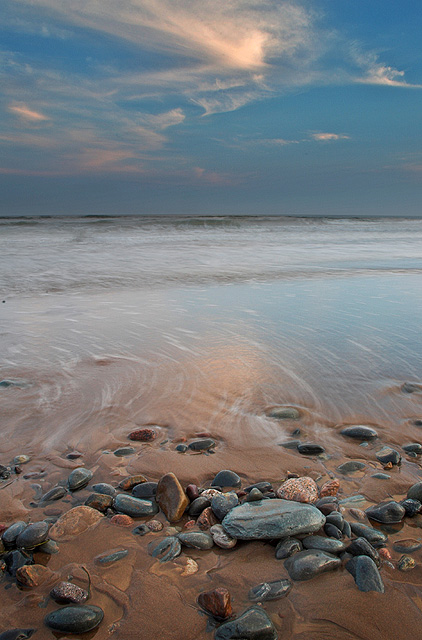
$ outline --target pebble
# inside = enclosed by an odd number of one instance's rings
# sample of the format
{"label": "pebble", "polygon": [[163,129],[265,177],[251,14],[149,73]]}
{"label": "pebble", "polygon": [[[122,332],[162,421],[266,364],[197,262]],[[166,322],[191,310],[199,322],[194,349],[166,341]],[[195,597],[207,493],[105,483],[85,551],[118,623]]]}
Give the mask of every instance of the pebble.
{"label": "pebble", "polygon": [[122,559],[128,555],[129,551],[126,549],[117,549],[119,550],[114,550],[110,552],[106,552],[95,557],[95,563],[104,566],[109,566]]}
{"label": "pebble", "polygon": [[177,537],[173,536],[169,536],[159,541],[155,541],[151,542],[148,546],[148,553],[153,557],[158,558],[160,562],[164,562],[172,560],[181,554],[181,544]]}
{"label": "pebble", "polygon": [[340,531],[343,531],[344,524],[344,520],[343,515],[339,512],[336,511],[329,514],[326,518],[326,524],[332,524],[336,526]]}
{"label": "pebble", "polygon": [[422,548],[422,544],[420,541],[412,539],[405,539],[403,540],[398,540],[393,543],[393,549],[398,552],[403,553],[412,553]]}
{"label": "pebble", "polygon": [[132,491],[132,494],[134,497],[146,499],[155,499],[158,483],[154,482],[146,482],[135,486]]}
{"label": "pebble", "polygon": [[392,557],[390,551],[385,547],[381,547],[378,551],[380,557],[384,560],[391,561],[392,559]]}
{"label": "pebble", "polygon": [[387,536],[381,531],[372,527],[359,523],[352,522],[350,524],[352,532],[358,537],[363,537],[374,546],[378,546],[378,545],[383,543],[387,541]]}
{"label": "pebble", "polygon": [[53,573],[49,568],[39,564],[35,564],[31,565],[26,565],[21,567],[17,569],[16,573],[16,577],[19,583],[24,586],[31,588],[36,587],[42,584],[47,580],[52,577]]}
{"label": "pebble", "polygon": [[288,479],[282,484],[276,492],[277,497],[282,499],[291,500],[303,503],[314,503],[318,498],[318,489],[317,485],[313,479],[305,476],[304,477]]}
{"label": "pebble", "polygon": [[85,505],[81,505],[73,508],[61,516],[51,528],[50,527],[49,536],[54,540],[61,540],[65,541],[70,540],[96,525],[104,516],[97,510]]}
{"label": "pebble", "polygon": [[348,461],[338,466],[337,469],[340,473],[345,474],[352,473],[356,471],[359,471],[365,468],[366,465],[364,463],[357,461]]}
{"label": "pebble", "polygon": [[150,520],[150,521],[146,523],[148,528],[151,532],[157,532],[161,531],[164,527],[163,523],[157,520]]}
{"label": "pebble", "polygon": [[299,581],[308,580],[313,578],[322,573],[333,570],[340,566],[341,562],[339,558],[333,555],[320,550],[304,550],[292,556],[285,561],[285,566],[291,579]]}
{"label": "pebble", "polygon": [[341,529],[340,529],[335,525],[330,523],[326,523],[323,528],[324,528],[324,531],[328,537],[331,537],[340,540],[343,538],[343,533]]}
{"label": "pebble", "polygon": [[69,605],[52,612],[47,615],[44,621],[47,627],[63,633],[84,633],[92,630],[99,626],[103,619],[104,613],[100,607],[92,605]]}
{"label": "pebble", "polygon": [[97,493],[110,496],[114,498],[117,494],[117,492],[115,488],[111,485],[106,483],[97,483],[92,486],[93,492]]}
{"label": "pebble", "polygon": [[50,597],[58,603],[61,604],[82,604],[87,600],[89,596],[88,592],[74,583],[62,581],[50,591]]}
{"label": "pebble", "polygon": [[364,592],[373,591],[384,593],[384,585],[376,564],[368,555],[360,555],[354,557],[346,563],[346,568],[352,575],[359,590]]}
{"label": "pebble", "polygon": [[237,495],[233,492],[228,493],[220,493],[214,496],[211,500],[211,508],[212,510],[219,520],[222,520],[229,511],[240,503]]}
{"label": "pebble", "polygon": [[412,558],[411,557],[406,555],[402,555],[400,559],[398,561],[397,566],[399,570],[404,572],[413,569],[416,565],[416,561]]}
{"label": "pebble", "polygon": [[30,460],[30,456],[23,454],[22,455],[18,455],[14,457],[13,462],[14,465],[20,465],[28,463]]}
{"label": "pebble", "polygon": [[381,473],[382,472],[371,475],[372,478],[386,480],[390,479],[391,477],[389,474]]}
{"label": "pebble", "polygon": [[287,538],[280,541],[277,545],[275,551],[275,558],[278,560],[287,558],[303,550],[303,546],[301,541],[295,538]]}
{"label": "pebble", "polygon": [[38,629],[30,628],[26,629],[20,628],[16,628],[14,629],[6,630],[0,634],[0,640],[24,640],[31,637]]}
{"label": "pebble", "polygon": [[293,585],[289,580],[285,579],[273,580],[275,581],[261,583],[251,588],[248,594],[249,600],[256,601],[268,601],[283,598],[289,593]]}
{"label": "pebble", "polygon": [[245,611],[241,616],[240,616],[221,625],[215,632],[215,640],[230,640],[234,639],[251,640],[277,640],[277,632],[271,620],[265,611],[257,605]]}
{"label": "pebble", "polygon": [[215,524],[209,530],[215,544],[221,548],[226,549],[230,549],[237,545],[237,540],[225,532],[221,524]]}
{"label": "pebble", "polygon": [[156,431],[151,428],[140,428],[142,429],[137,429],[131,432],[128,436],[130,440],[135,441],[147,442],[151,442],[156,439],[157,435]]}
{"label": "pebble", "polygon": [[272,499],[259,502],[246,502],[232,509],[223,520],[222,524],[225,531],[234,538],[241,539],[260,539],[283,538],[304,533],[312,533],[318,531],[325,522],[325,517],[318,509],[311,505],[278,499]]}
{"label": "pebble", "polygon": [[34,547],[43,543],[47,539],[49,527],[46,521],[41,521],[36,523],[28,525],[17,537],[15,543],[18,548],[30,549]]}
{"label": "pebble", "polygon": [[199,567],[195,560],[191,559],[193,558],[186,558],[186,563],[184,568],[181,574],[179,575],[183,576],[187,576],[192,575],[198,571]]}
{"label": "pebble", "polygon": [[220,587],[209,591],[203,592],[198,595],[197,602],[202,609],[218,620],[224,620],[232,616],[233,610],[232,610],[230,593],[225,587]]}
{"label": "pebble", "polygon": [[275,407],[268,411],[266,414],[268,417],[281,420],[298,420],[301,414],[300,414],[299,410],[293,407],[285,407],[281,406],[279,407]]}
{"label": "pebble", "polygon": [[211,507],[207,507],[201,513],[197,520],[197,525],[200,529],[204,530],[208,530],[214,525],[219,523],[219,522],[213,511]]}
{"label": "pebble", "polygon": [[347,547],[346,551],[353,556],[359,556],[364,555],[369,557],[373,560],[377,567],[381,566],[380,565],[380,556],[378,551],[363,537],[358,537]]}
{"label": "pebble", "polygon": [[121,447],[117,449],[113,452],[115,456],[120,457],[124,457],[129,456],[134,454],[136,450],[132,447],[128,446],[124,447]]}
{"label": "pebble", "polygon": [[67,491],[64,487],[60,486],[56,486],[51,489],[40,498],[40,504],[44,503],[58,500],[64,497],[67,493]]}
{"label": "pebble", "polygon": [[179,541],[185,546],[201,550],[207,550],[212,548],[214,544],[213,538],[210,534],[203,532],[188,531],[188,532],[179,533],[178,537]]}
{"label": "pebble", "polygon": [[180,453],[184,453],[188,450],[188,446],[185,444],[178,444],[175,448],[176,451]]}
{"label": "pebble", "polygon": [[68,487],[70,491],[76,491],[81,489],[85,487],[89,483],[93,476],[93,473],[89,470],[82,467],[73,470],[70,474],[68,478]]}
{"label": "pebble", "polygon": [[243,490],[247,493],[250,493],[253,489],[257,489],[263,493],[265,493],[273,491],[273,488],[271,483],[266,481],[262,481],[248,486]]}
{"label": "pebble", "polygon": [[248,494],[247,492],[246,501],[251,502],[264,499],[264,494],[257,488],[252,488]]}
{"label": "pebble", "polygon": [[216,495],[220,494],[221,492],[220,490],[213,488],[208,488],[210,489],[205,489],[205,490],[201,492],[200,497],[208,499],[210,501]]}
{"label": "pebble", "polygon": [[323,484],[320,491],[320,497],[335,496],[336,496],[338,492],[340,487],[340,483],[338,479],[334,479],[329,481],[328,481]]}
{"label": "pebble", "polygon": [[422,445],[419,443],[409,443],[402,446],[403,450],[407,452],[413,452],[419,455],[420,454],[422,453]]}
{"label": "pebble", "polygon": [[111,507],[113,503],[113,497],[109,495],[97,493],[91,493],[85,501],[85,505],[89,506],[96,509],[101,512],[105,513]]}
{"label": "pebble", "polygon": [[211,505],[211,500],[206,497],[200,496],[194,500],[190,505],[188,511],[189,515],[193,517],[197,517],[201,514],[203,510]]}
{"label": "pebble", "polygon": [[16,573],[19,568],[32,563],[32,558],[18,550],[14,550],[7,553],[4,557],[8,573],[13,577],[15,577]]}
{"label": "pebble", "polygon": [[158,483],[156,495],[156,499],[158,504],[170,522],[176,522],[182,518],[185,510],[189,503],[189,501],[179,481],[174,473],[168,473],[161,477]]}
{"label": "pebble", "polygon": [[300,454],[305,455],[319,455],[325,452],[325,448],[322,446],[318,444],[314,443],[308,443],[310,442],[306,443],[300,443],[297,445],[297,449]]}
{"label": "pebble", "polygon": [[137,498],[123,494],[118,494],[114,500],[113,505],[116,511],[134,518],[143,517],[154,515],[158,512],[158,507],[156,503],[151,501]]}
{"label": "pebble", "polygon": [[401,457],[400,453],[396,450],[389,447],[384,447],[379,451],[375,454],[378,461],[385,465],[389,463],[393,465],[398,465],[401,461]]}
{"label": "pebble", "polygon": [[357,505],[362,505],[366,503],[368,499],[364,496],[360,494],[356,494],[343,499],[339,501],[339,505],[343,507],[347,507]]}
{"label": "pebble", "polygon": [[27,528],[28,524],[22,521],[17,521],[11,525],[3,532],[2,536],[2,540],[5,546],[13,546],[17,538],[20,534],[22,532]]}
{"label": "pebble", "polygon": [[401,387],[402,392],[410,394],[412,393],[416,393],[422,391],[422,385],[416,383],[412,383],[406,382]]}
{"label": "pebble", "polygon": [[394,501],[389,501],[370,507],[365,510],[367,517],[378,522],[389,524],[401,522],[401,521],[405,515],[405,507]]}
{"label": "pebble", "polygon": [[378,437],[377,431],[371,427],[364,425],[352,425],[342,429],[340,433],[347,437],[356,439],[364,441],[369,441],[374,439]]}
{"label": "pebble", "polygon": [[196,528],[196,521],[192,519],[192,520],[187,521],[183,526],[183,529],[186,530],[191,530]]}
{"label": "pebble", "polygon": [[360,509],[354,508],[350,508],[349,511],[350,515],[354,518],[358,520],[366,520],[366,516],[365,512]]}
{"label": "pebble", "polygon": [[279,446],[282,446],[283,448],[290,449],[297,449],[300,444],[300,440],[294,439],[296,440],[291,440],[285,441],[279,444]]}
{"label": "pebble", "polygon": [[66,456],[66,458],[72,460],[77,459],[83,456],[83,455],[81,452],[77,451],[71,451],[73,452],[69,452]]}
{"label": "pebble", "polygon": [[305,537],[302,541],[303,547],[306,549],[312,549],[324,551],[331,554],[335,555],[340,553],[345,550],[346,545],[338,539],[316,535],[315,535]]}
{"label": "pebble", "polygon": [[188,445],[188,449],[189,449],[193,451],[206,451],[216,446],[216,442],[212,439],[210,438],[207,438],[203,439],[195,440]]}
{"label": "pebble", "polygon": [[417,500],[422,503],[422,482],[417,482],[419,483],[416,483],[410,487],[407,493],[407,498],[414,499],[412,500]]}
{"label": "pebble", "polygon": [[131,476],[125,478],[119,483],[118,488],[126,491],[130,491],[137,485],[142,483],[147,482],[147,478],[140,474],[135,475]]}
{"label": "pebble", "polygon": [[53,555],[59,552],[59,546],[55,541],[51,540],[47,540],[47,541],[37,547],[37,552],[41,552],[49,555]]}
{"label": "pebble", "polygon": [[211,484],[212,487],[216,487],[225,488],[223,487],[237,488],[241,486],[241,479],[238,474],[230,470],[220,470],[214,478]]}
{"label": "pebble", "polygon": [[125,514],[116,514],[110,519],[110,523],[120,526],[128,527],[133,525],[134,524],[134,520],[129,516]]}
{"label": "pebble", "polygon": [[189,484],[186,488],[186,494],[189,500],[192,502],[199,497],[199,489],[197,485],[195,484]]}

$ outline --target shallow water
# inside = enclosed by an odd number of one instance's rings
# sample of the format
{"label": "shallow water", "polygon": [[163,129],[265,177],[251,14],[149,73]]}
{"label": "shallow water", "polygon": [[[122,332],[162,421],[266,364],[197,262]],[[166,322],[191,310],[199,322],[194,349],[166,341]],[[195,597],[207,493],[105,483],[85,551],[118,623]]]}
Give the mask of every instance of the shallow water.
{"label": "shallow water", "polygon": [[[268,479],[277,487],[288,471],[311,475],[321,484],[333,474],[341,480],[341,497],[364,494],[364,507],[390,497],[401,498],[421,474],[420,458],[409,458],[400,447],[407,442],[422,442],[422,429],[414,421],[422,418],[422,392],[404,393],[403,382],[422,383],[422,346],[420,326],[422,307],[422,220],[343,220],[226,218],[70,219],[0,220],[1,255],[0,378],[15,383],[0,388],[3,433],[0,463],[8,464],[17,453],[32,456],[21,475],[0,487],[2,521],[41,519],[50,510],[32,507],[38,483],[44,492],[65,479],[72,468],[81,464],[94,471],[94,481],[118,482],[119,477],[140,471],[153,480],[172,470],[183,483],[208,484],[219,469],[234,469],[246,483]],[[226,585],[232,593],[236,614],[245,610],[250,586],[288,575],[269,544],[247,543],[231,551],[185,551],[176,563],[159,564],[147,555],[146,546],[156,533],[140,538],[105,521],[94,531],[60,546],[60,551],[48,564],[62,578],[73,564],[85,564],[93,573],[93,603],[106,608],[106,619],[94,637],[139,638],[213,638],[196,607],[196,594],[205,589]],[[419,565],[407,574],[386,566],[381,569],[386,594],[360,593],[345,569],[296,585],[286,599],[265,604],[282,637],[297,640],[408,638],[421,622],[422,551],[412,554]],[[2,586],[5,624],[39,627],[36,638],[52,638],[41,622],[53,605],[42,606],[47,587],[24,593],[6,579]],[[122,459],[110,452],[128,443],[127,435],[136,425],[159,424],[159,438],[151,444],[134,443],[136,454]],[[375,424],[380,439],[365,448],[338,435],[341,424]],[[176,442],[205,432],[218,441],[214,455],[176,453]],[[403,455],[402,465],[389,471],[389,481],[370,477],[382,468],[374,456],[383,443],[396,447]],[[300,425],[300,440],[322,443],[328,455],[318,459],[281,446]],[[118,546],[132,551],[113,568],[97,568],[92,558]],[[265,414],[274,405],[296,406],[302,412],[300,421],[276,421]],[[389,537],[389,550],[396,539],[422,538],[418,517]],[[349,458],[366,463],[364,471],[343,477],[335,468]],[[62,512],[86,499],[88,488],[52,505]],[[182,577],[184,557],[198,561],[199,572]],[[84,456],[72,462],[65,455],[77,448]],[[24,478],[30,472],[41,472],[40,478]]]}

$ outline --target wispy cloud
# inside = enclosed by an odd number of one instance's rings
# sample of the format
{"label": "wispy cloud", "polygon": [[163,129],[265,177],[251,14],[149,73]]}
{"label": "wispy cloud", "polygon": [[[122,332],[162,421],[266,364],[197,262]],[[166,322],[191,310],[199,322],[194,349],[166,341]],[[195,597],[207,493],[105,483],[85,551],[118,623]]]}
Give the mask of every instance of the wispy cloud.
{"label": "wispy cloud", "polygon": [[40,122],[45,121],[50,119],[45,115],[30,108],[24,104],[20,104],[18,105],[9,105],[9,111],[18,116],[22,119],[26,121],[33,122]]}
{"label": "wispy cloud", "polygon": [[317,133],[312,133],[311,136],[312,139],[319,142],[326,142],[351,139],[350,138],[350,136],[342,134],[330,133],[324,132],[321,132]]}

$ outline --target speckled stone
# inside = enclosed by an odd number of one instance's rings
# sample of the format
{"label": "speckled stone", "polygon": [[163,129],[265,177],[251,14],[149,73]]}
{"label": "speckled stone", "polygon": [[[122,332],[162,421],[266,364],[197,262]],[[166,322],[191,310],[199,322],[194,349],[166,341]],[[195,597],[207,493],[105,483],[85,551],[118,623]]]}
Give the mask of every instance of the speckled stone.
{"label": "speckled stone", "polygon": [[363,441],[369,441],[374,439],[378,437],[377,431],[371,427],[364,425],[350,425],[342,429],[340,433],[344,436],[355,439]]}
{"label": "speckled stone", "polygon": [[93,476],[93,473],[89,470],[82,467],[73,470],[70,474],[68,478],[68,486],[69,490],[73,492],[81,489],[85,487],[89,483]]}
{"label": "speckled stone", "polygon": [[172,522],[176,522],[182,518],[185,510],[189,503],[189,501],[177,477],[172,473],[168,473],[161,477],[158,483],[156,495],[157,502],[169,521]]}
{"label": "speckled stone", "polygon": [[411,557],[406,555],[402,555],[400,559],[398,561],[397,566],[400,571],[408,571],[412,569],[416,566],[416,561],[412,558]]}
{"label": "speckled stone", "polygon": [[277,497],[282,499],[291,500],[303,503],[314,503],[318,498],[318,487],[313,479],[305,476],[304,477],[288,479],[282,484],[276,492]]}
{"label": "speckled stone", "polygon": [[89,595],[87,591],[83,589],[74,583],[62,581],[50,591],[50,597],[58,603],[61,604],[82,604],[87,600]]}
{"label": "speckled stone", "polygon": [[219,521],[213,512],[211,507],[207,507],[201,513],[197,520],[197,525],[200,529],[204,530],[208,530],[214,525],[219,523]]}
{"label": "speckled stone", "polygon": [[116,525],[126,527],[132,526],[134,524],[134,520],[129,516],[125,514],[116,514],[110,519],[110,523]]}
{"label": "speckled stone", "polygon": [[49,568],[42,565],[36,564],[31,565],[26,565],[17,569],[16,573],[16,577],[19,583],[24,586],[32,588],[38,586],[42,584],[53,576],[53,572]]}
{"label": "speckled stone", "polygon": [[232,640],[236,639],[247,640],[277,640],[278,634],[271,620],[265,611],[257,605],[247,610],[240,616],[221,625],[215,632],[215,640]]}
{"label": "speckled stone", "polygon": [[329,481],[328,481],[323,484],[320,491],[320,497],[335,496],[336,496],[338,492],[340,487],[340,483],[338,479],[334,479]]}
{"label": "speckled stone", "polygon": [[199,497],[208,499],[210,502],[214,496],[220,494],[221,492],[220,490],[213,488],[209,488],[201,492]]}
{"label": "speckled stone", "polygon": [[149,530],[153,532],[157,532],[161,531],[164,527],[163,523],[157,520],[152,520],[146,523],[146,524]]}
{"label": "speckled stone", "polygon": [[54,540],[61,540],[65,541],[70,540],[97,524],[104,516],[99,511],[88,506],[82,505],[73,508],[60,517],[52,526],[49,532],[49,536]]}
{"label": "speckled stone", "polygon": [[129,439],[133,441],[147,442],[151,442],[156,439],[157,435],[156,431],[151,428],[140,428],[142,429],[137,429],[133,431],[129,434]]}

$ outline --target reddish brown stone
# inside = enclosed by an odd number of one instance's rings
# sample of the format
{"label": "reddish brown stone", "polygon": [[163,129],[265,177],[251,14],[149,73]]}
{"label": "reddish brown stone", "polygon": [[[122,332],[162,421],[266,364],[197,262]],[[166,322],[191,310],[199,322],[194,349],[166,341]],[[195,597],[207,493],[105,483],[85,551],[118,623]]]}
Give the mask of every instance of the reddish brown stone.
{"label": "reddish brown stone", "polygon": [[214,525],[220,523],[213,512],[211,507],[207,507],[201,513],[197,520],[197,524],[201,530],[207,530]]}
{"label": "reddish brown stone", "polygon": [[295,478],[299,478],[299,474],[295,473],[296,472],[291,472],[287,471],[287,478],[290,479]]}
{"label": "reddish brown stone", "polygon": [[81,604],[87,600],[89,596],[88,592],[75,584],[70,582],[61,582],[50,591],[50,597],[60,604]]}
{"label": "reddish brown stone", "polygon": [[146,523],[149,530],[153,532],[157,532],[161,531],[164,527],[163,523],[157,520],[152,520],[147,523]]}
{"label": "reddish brown stone", "polygon": [[196,484],[189,484],[186,488],[186,493],[188,497],[191,502],[197,498],[199,497],[199,490]]}
{"label": "reddish brown stone", "polygon": [[240,490],[236,492],[236,495],[240,498],[244,497],[245,496],[249,494],[247,492],[243,490]]}
{"label": "reddish brown stone", "polygon": [[383,547],[383,548],[378,549],[379,556],[385,560],[387,560],[391,561],[392,559],[392,558],[391,554],[387,548]]}
{"label": "reddish brown stone", "polygon": [[221,587],[210,591],[200,593],[197,599],[199,606],[218,620],[223,620],[229,618],[233,612],[232,610],[230,592],[225,588]]}
{"label": "reddish brown stone", "polygon": [[16,577],[19,583],[27,587],[36,587],[42,584],[53,575],[53,572],[48,568],[42,565],[35,564],[33,565],[26,565],[17,569],[16,573]]}
{"label": "reddish brown stone", "polygon": [[158,483],[156,495],[156,501],[170,522],[175,522],[181,519],[187,506],[189,501],[177,477],[172,473],[168,473],[161,477]]}
{"label": "reddish brown stone", "polygon": [[116,514],[110,519],[110,523],[120,526],[128,527],[133,525],[134,524],[134,520],[129,516],[124,514]]}
{"label": "reddish brown stone", "polygon": [[195,528],[196,524],[195,520],[190,520],[185,523],[183,528],[186,530],[190,530],[194,528]]}
{"label": "reddish brown stone", "polygon": [[49,532],[49,536],[54,540],[61,540],[65,541],[70,540],[84,532],[95,525],[104,517],[99,511],[88,506],[82,505],[73,508],[64,514],[54,523]]}
{"label": "reddish brown stone", "polygon": [[146,477],[140,474],[137,475],[131,476],[130,476],[124,479],[119,483],[118,488],[123,490],[126,491],[130,491],[134,488],[133,487],[139,484],[143,483],[147,481]]}
{"label": "reddish brown stone", "polygon": [[304,503],[314,503],[318,498],[318,487],[313,479],[305,476],[305,477],[287,479],[279,488],[276,493],[277,497],[282,499],[291,500]]}
{"label": "reddish brown stone", "polygon": [[336,496],[338,492],[340,487],[340,483],[338,479],[334,479],[332,480],[327,482],[322,485],[320,492],[320,497],[332,496]]}
{"label": "reddish brown stone", "polygon": [[85,505],[89,506],[101,512],[106,512],[108,508],[112,507],[113,499],[111,496],[97,493],[94,493],[89,496],[85,502]]}
{"label": "reddish brown stone", "polygon": [[210,433],[205,431],[197,433],[195,435],[196,438],[205,438],[212,437]]}
{"label": "reddish brown stone", "polygon": [[356,508],[350,508],[349,511],[350,515],[354,518],[362,521],[367,519],[367,517],[364,511],[361,510]]}
{"label": "reddish brown stone", "polygon": [[383,468],[385,469],[383,470],[389,470],[393,468],[393,463],[390,461],[386,463]]}
{"label": "reddish brown stone", "polygon": [[158,436],[155,430],[151,428],[141,428],[133,431],[129,435],[129,439],[133,441],[150,442],[154,440]]}

